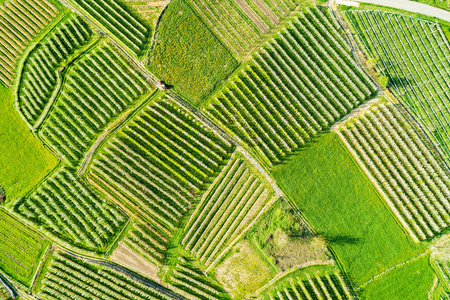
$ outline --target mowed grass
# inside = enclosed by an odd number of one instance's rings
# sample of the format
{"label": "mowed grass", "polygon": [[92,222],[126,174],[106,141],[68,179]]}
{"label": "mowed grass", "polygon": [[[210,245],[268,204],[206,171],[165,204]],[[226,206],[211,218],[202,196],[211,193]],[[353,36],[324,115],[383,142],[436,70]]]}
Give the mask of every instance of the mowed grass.
{"label": "mowed grass", "polygon": [[0,208],[0,270],[1,270],[19,282],[23,283],[25,286],[30,287],[34,275],[39,265],[41,259],[50,243],[37,233],[24,225]]}
{"label": "mowed grass", "polygon": [[273,173],[278,183],[289,197],[300,209],[315,229],[329,241],[337,257],[357,287],[383,271],[397,264],[405,261],[423,252],[425,246],[414,243],[410,237],[399,227],[390,211],[374,188],[371,183],[353,160],[335,133],[329,133],[320,137],[314,144],[302,151],[286,164],[274,168]]}
{"label": "mowed grass", "polygon": [[429,263],[429,255],[424,255],[418,259],[410,262],[383,275],[366,286],[365,288],[358,292],[361,300],[405,300],[428,299],[428,294],[433,284],[434,276],[435,278],[434,272]]}
{"label": "mowed grass", "polygon": [[238,64],[229,51],[207,27],[194,12],[185,0],[173,0],[162,15],[160,22],[156,29],[155,38],[150,55],[150,70],[160,79],[170,86],[176,92],[190,101],[193,105],[197,105],[214,90],[217,84],[224,80],[231,74]]}
{"label": "mowed grass", "polygon": [[16,199],[25,195],[25,193],[37,185],[44,176],[57,165],[57,159],[51,152],[47,150],[39,140],[35,138],[14,108],[13,99],[13,89],[0,85],[0,185],[5,191],[7,201]]}

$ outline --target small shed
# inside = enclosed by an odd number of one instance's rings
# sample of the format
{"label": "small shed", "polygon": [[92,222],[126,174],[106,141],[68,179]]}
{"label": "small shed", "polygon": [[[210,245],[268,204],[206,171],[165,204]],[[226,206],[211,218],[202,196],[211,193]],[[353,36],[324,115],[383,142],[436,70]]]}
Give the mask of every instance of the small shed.
{"label": "small shed", "polygon": [[0,187],[0,203],[3,203],[6,199],[6,197],[2,189]]}

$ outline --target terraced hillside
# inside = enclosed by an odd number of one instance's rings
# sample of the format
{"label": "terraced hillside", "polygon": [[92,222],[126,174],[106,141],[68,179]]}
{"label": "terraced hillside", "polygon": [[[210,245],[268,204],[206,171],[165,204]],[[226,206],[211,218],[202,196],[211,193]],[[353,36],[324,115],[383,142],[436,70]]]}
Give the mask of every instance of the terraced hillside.
{"label": "terraced hillside", "polygon": [[64,252],[56,252],[53,256],[47,271],[41,282],[42,286],[39,291],[38,295],[47,299],[69,300],[78,299],[112,299],[117,300],[121,299],[125,300],[134,299],[181,299],[163,287],[125,272],[113,267],[80,259]]}
{"label": "terraced hillside", "polygon": [[364,102],[374,94],[376,87],[372,80],[354,61],[341,38],[330,31],[321,23],[316,23],[320,11],[316,8],[300,15],[255,54],[250,62],[227,86],[223,92],[218,95],[206,112],[212,118],[218,123],[228,127],[242,142],[251,147],[270,164],[278,164],[307,143],[321,132],[326,130],[354,108]]}
{"label": "terraced hillside", "polygon": [[89,21],[102,30],[108,32],[112,38],[127,48],[138,57],[142,55],[147,48],[149,43],[150,36],[152,32],[146,25],[129,12],[127,8],[120,2],[116,0],[68,0],[68,2],[75,6],[81,15],[88,17]]}
{"label": "terraced hillside", "polygon": [[271,188],[264,185],[254,174],[247,161],[239,154],[235,153],[216,180],[204,195],[185,226],[182,242],[185,248],[193,254],[202,262],[208,266],[214,263],[228,245],[232,245],[236,240],[258,217],[273,201],[274,194]]}
{"label": "terraced hillside", "polygon": [[264,0],[199,0],[197,1],[190,1],[191,4],[213,30],[235,54],[246,54],[252,47],[254,43],[258,40],[272,28],[273,28],[296,7],[299,1],[295,0],[278,0],[274,1]]}
{"label": "terraced hillside", "polygon": [[147,81],[129,62],[108,43],[103,42],[93,50],[86,54],[71,67],[66,77],[58,98],[49,116],[44,122],[40,130],[40,134],[44,141],[53,148],[64,161],[75,168],[101,132],[123,112],[134,105],[154,88]]}
{"label": "terraced hillside", "polygon": [[450,64],[449,60],[450,48],[446,38],[443,34],[438,23],[418,19],[402,15],[379,11],[351,11],[346,14],[371,56],[380,60],[378,67],[382,73],[390,78],[389,84],[398,99],[405,105],[440,152],[447,164],[449,164],[450,152],[450,112],[448,104],[450,95],[449,91],[450,83]]}
{"label": "terraced hillside", "polygon": [[265,295],[264,299],[276,300],[291,299],[356,299],[352,294],[341,274],[337,270],[323,269],[317,270],[307,270],[297,276],[294,276],[287,281]]}
{"label": "terraced hillside", "polygon": [[423,240],[434,236],[449,226],[450,218],[449,188],[450,178],[436,159],[409,122],[393,104],[388,103],[373,108],[360,117],[354,118],[338,132],[341,138],[366,173],[376,185],[378,189],[402,224],[415,240],[419,239]]}
{"label": "terraced hillside", "polygon": [[201,299],[208,300],[231,299],[222,289],[217,282],[214,282],[202,272],[194,267],[185,257],[178,257],[175,267],[171,271],[169,278],[166,280],[170,288],[186,299]]}
{"label": "terraced hillside", "polygon": [[97,252],[104,252],[126,223],[127,217],[119,210],[99,197],[82,181],[74,175],[76,171],[67,167],[63,167],[50,176],[27,197],[19,201],[13,209],[23,218],[42,228],[53,237],[69,242],[77,247]]}
{"label": "terraced hillside", "polygon": [[233,149],[233,145],[229,142],[213,132],[202,122],[191,113],[182,108],[169,98],[160,98],[148,105],[142,110],[116,134],[108,142],[101,150],[90,167],[89,177],[92,183],[131,210],[142,216],[147,223],[165,235],[170,235],[176,228],[193,203],[201,194],[210,180],[215,176],[225,163]]}
{"label": "terraced hillside", "polygon": [[34,38],[38,36],[41,31],[58,15],[59,11],[57,8],[46,0],[33,0],[29,1],[19,0],[11,0],[4,3],[0,8],[0,82],[9,86],[12,82],[18,60],[24,50]]}
{"label": "terraced hillside", "polygon": [[39,121],[45,116],[46,112],[51,106],[52,102],[51,100],[56,98],[56,91],[62,80],[62,74],[64,65],[70,60],[74,58],[78,50],[82,48],[90,42],[93,36],[91,29],[88,26],[80,17],[70,16],[56,26],[52,33],[37,45],[27,59],[19,86],[18,109],[31,126],[39,125]]}

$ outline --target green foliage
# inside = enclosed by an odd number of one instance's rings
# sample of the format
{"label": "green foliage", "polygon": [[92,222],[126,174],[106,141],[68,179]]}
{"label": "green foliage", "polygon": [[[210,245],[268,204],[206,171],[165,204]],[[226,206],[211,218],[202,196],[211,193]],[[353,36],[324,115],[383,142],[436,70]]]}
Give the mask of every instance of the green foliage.
{"label": "green foliage", "polygon": [[425,255],[417,259],[384,274],[370,283],[359,292],[361,299],[370,300],[405,300],[428,299],[428,293],[432,286],[435,275],[429,263],[429,255]]}
{"label": "green foliage", "polygon": [[296,204],[316,230],[328,240],[338,260],[342,263],[344,270],[349,273],[354,282],[358,286],[396,264],[405,261],[421,252],[425,246],[418,244],[414,244],[410,237],[404,233],[396,222],[394,217],[373,187],[346,150],[335,133],[329,133],[322,137],[314,144],[295,157],[287,164],[274,169],[274,175],[279,185]]}
{"label": "green foliage", "polygon": [[388,87],[389,81],[390,80],[388,76],[382,75],[380,76],[379,76],[378,80],[381,86],[381,87],[386,88]]}
{"label": "green foliage", "polygon": [[29,130],[25,123],[14,109],[13,100],[13,91],[0,85],[0,184],[4,189],[7,201],[17,199],[21,197],[33,187],[37,185],[42,178],[52,169],[57,165],[57,160],[38,140]]}
{"label": "green foliage", "polygon": [[197,105],[214,90],[217,85],[228,77],[233,70],[237,67],[238,63],[229,52],[197,16],[186,2],[182,0],[173,0],[163,14],[160,22],[156,30],[155,39],[150,56],[150,70],[168,85],[173,86],[174,90],[182,96],[187,98],[193,105]]}
{"label": "green foliage", "polygon": [[0,269],[17,281],[29,287],[41,259],[50,243],[41,236],[12,217],[2,209],[0,209]]}

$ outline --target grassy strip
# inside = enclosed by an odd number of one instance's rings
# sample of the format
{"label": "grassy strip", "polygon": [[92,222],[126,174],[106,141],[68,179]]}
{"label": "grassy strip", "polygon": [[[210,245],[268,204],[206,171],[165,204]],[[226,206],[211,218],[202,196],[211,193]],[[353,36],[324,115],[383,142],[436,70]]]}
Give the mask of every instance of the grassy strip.
{"label": "grassy strip", "polygon": [[317,142],[304,150],[287,164],[276,167],[273,173],[279,185],[304,214],[319,234],[323,235],[327,240],[345,272],[349,273],[350,277],[357,286],[395,265],[416,256],[424,250],[426,246],[419,244],[414,244],[410,237],[398,225],[393,215],[367,178],[360,169],[342,144],[335,133],[329,133],[319,138]]}

